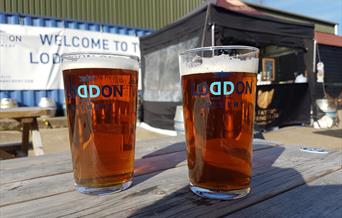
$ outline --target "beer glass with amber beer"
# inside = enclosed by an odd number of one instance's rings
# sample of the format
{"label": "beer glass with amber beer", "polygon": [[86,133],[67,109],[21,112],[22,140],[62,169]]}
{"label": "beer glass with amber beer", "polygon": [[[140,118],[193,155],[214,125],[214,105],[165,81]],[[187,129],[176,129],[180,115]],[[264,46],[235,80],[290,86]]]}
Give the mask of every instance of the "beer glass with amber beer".
{"label": "beer glass with amber beer", "polygon": [[189,173],[190,187],[193,192],[201,197],[226,200],[240,198],[248,194],[250,190],[252,163],[252,147],[256,84],[256,78],[258,67],[258,48],[243,46],[222,46],[220,47],[212,47],[198,48],[186,51],[180,55],[180,70],[183,100],[183,108],[187,150],[187,157]]}
{"label": "beer glass with amber beer", "polygon": [[131,186],[132,182],[134,167],[134,159],[136,116],[137,90],[138,71],[139,65],[137,57],[112,54],[90,53],[71,53],[62,55],[63,62],[62,66],[70,142],[76,190],[83,193],[92,194],[104,194],[110,192],[125,190]]}

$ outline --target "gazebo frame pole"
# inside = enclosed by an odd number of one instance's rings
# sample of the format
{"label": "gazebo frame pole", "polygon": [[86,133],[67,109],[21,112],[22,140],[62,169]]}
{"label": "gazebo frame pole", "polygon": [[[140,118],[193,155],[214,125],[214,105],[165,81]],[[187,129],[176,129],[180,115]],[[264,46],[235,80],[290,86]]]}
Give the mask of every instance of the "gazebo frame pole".
{"label": "gazebo frame pole", "polygon": [[215,24],[212,24],[211,27],[211,46],[215,46]]}

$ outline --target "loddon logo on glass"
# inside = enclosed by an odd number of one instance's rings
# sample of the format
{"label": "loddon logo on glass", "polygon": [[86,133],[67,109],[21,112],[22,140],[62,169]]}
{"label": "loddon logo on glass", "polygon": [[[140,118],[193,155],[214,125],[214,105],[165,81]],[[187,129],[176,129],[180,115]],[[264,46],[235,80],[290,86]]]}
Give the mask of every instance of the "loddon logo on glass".
{"label": "loddon logo on glass", "polygon": [[102,86],[94,85],[81,85],[77,87],[77,95],[81,98],[95,98],[100,96],[100,95],[107,98],[112,97],[120,96],[121,98],[123,95],[123,86],[121,85],[100,85]]}
{"label": "loddon logo on glass", "polygon": [[247,81],[239,81],[235,83],[231,81],[215,81],[208,84],[207,82],[197,83],[199,84],[193,83],[191,85],[191,92],[193,96],[205,96],[209,94],[209,93],[215,96],[228,95],[230,95],[234,93],[241,95],[242,94],[251,94],[252,92],[252,88],[253,82]]}

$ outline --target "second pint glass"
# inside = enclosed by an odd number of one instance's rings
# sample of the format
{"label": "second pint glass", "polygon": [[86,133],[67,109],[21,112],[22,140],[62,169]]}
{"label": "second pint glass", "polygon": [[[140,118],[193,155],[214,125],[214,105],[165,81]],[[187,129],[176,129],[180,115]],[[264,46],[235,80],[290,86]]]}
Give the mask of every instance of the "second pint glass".
{"label": "second pint glass", "polygon": [[83,193],[94,194],[102,194],[127,189],[132,183],[134,167],[134,159],[136,116],[138,61],[136,57],[110,54],[88,53],[63,54],[63,74],[69,130],[70,144],[71,148],[75,182],[77,190]]}
{"label": "second pint glass", "polygon": [[195,194],[208,198],[228,200],[242,197],[248,194],[250,190],[252,163],[252,149],[254,114],[256,86],[256,78],[258,67],[258,48],[243,46],[221,46],[192,49],[180,54],[180,69],[183,99],[183,106],[187,151],[187,158],[189,171],[190,187]]}

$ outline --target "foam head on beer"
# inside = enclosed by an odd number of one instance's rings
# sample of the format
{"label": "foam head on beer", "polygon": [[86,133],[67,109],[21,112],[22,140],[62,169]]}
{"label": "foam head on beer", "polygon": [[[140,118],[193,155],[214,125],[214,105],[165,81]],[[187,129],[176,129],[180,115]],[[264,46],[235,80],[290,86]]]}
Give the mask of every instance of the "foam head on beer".
{"label": "foam head on beer", "polygon": [[[132,58],[127,56],[123,56],[117,55],[113,56],[109,54],[98,55],[94,54],[79,54],[77,55],[69,56],[67,61],[63,61],[62,70],[65,71],[75,72],[82,69],[84,73],[79,78],[85,82],[90,81],[94,75],[90,76],[90,74],[94,74],[94,72],[98,72],[100,71],[95,69],[103,69],[101,73],[106,69],[111,70],[115,69],[122,70],[138,71],[139,65],[136,58]],[[76,87],[68,87],[71,89],[81,98],[96,98],[100,96],[106,97],[115,96],[119,95],[122,96],[123,88],[122,86],[126,83],[120,84],[115,84],[101,83],[101,87],[95,84],[81,84]],[[122,79],[123,77],[119,77]]]}
{"label": "foam head on beer", "polygon": [[69,69],[74,69],[95,68],[99,68],[118,69],[122,69],[133,70],[138,71],[139,67],[137,60],[129,57],[123,56],[117,56],[113,57],[105,54],[101,56],[90,55],[84,54],[80,54],[69,57],[62,56],[63,59],[67,58],[71,58],[75,60],[76,61],[67,61],[63,63],[62,68],[63,71]]}
{"label": "foam head on beer", "polygon": [[247,57],[242,61],[241,58],[233,57],[229,55],[222,54],[218,56],[206,57],[201,57],[197,56],[193,57],[193,62],[180,62],[180,69],[181,75],[197,74],[201,73],[214,72],[246,72],[257,73],[258,67],[258,58],[254,57]]}

